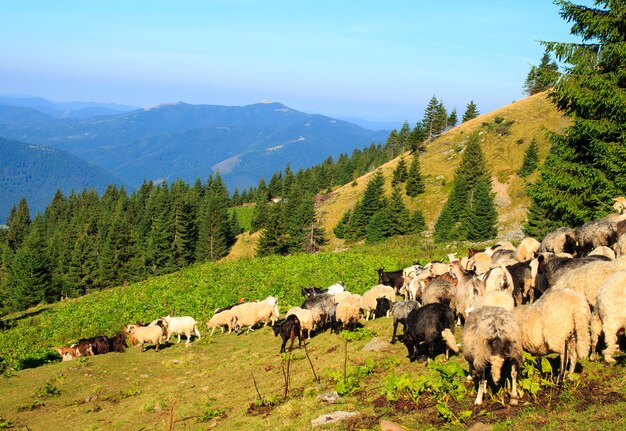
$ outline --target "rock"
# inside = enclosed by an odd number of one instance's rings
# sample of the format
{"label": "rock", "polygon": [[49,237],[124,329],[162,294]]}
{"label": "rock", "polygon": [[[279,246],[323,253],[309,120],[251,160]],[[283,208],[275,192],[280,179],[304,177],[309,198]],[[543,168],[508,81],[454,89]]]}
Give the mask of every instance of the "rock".
{"label": "rock", "polygon": [[385,420],[381,420],[380,424],[381,426],[381,431],[407,431],[407,429],[393,422]]}
{"label": "rock", "polygon": [[335,391],[329,391],[331,392],[326,392],[321,394],[317,396],[317,401],[320,402],[331,404],[336,404],[340,398],[338,393]]}
{"label": "rock", "polygon": [[315,419],[311,420],[312,427],[316,427],[319,426],[338,422],[350,417],[358,415],[360,413],[356,412],[338,411],[322,415]]}
{"label": "rock", "polygon": [[492,430],[492,426],[481,422],[476,422],[470,429],[469,427],[469,431],[490,431]]}
{"label": "rock", "polygon": [[375,337],[364,346],[362,350],[365,351],[381,351],[385,349],[389,346],[389,343],[379,338]]}

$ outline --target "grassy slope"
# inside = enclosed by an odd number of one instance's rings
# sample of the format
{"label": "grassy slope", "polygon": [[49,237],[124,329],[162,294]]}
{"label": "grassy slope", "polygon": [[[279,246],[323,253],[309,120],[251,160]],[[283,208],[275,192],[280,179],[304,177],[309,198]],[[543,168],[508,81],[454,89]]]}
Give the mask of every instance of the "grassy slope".
{"label": "grassy slope", "polygon": [[[494,188],[497,192],[500,237],[520,237],[519,226],[525,216],[525,210],[529,203],[524,193],[526,183],[514,173],[522,164],[523,156],[533,137],[539,143],[541,160],[547,153],[549,146],[545,132],[559,130],[567,124],[563,117],[554,108],[548,100],[545,93],[540,93],[476,118],[448,131],[428,145],[426,152],[421,157],[422,172],[426,181],[426,192],[413,200],[405,196],[405,204],[412,210],[417,207],[423,211],[427,224],[434,224],[451,188],[454,172],[463,156],[454,149],[461,148],[470,134],[476,131],[482,131],[481,140],[482,148],[494,177]],[[372,172],[358,179],[356,186],[348,184],[334,191],[331,199],[327,200],[319,209],[323,227],[330,233],[344,213],[356,203],[361,196]],[[489,132],[483,123],[493,124],[497,116],[503,117],[505,122],[513,120],[509,135],[501,136],[494,132]],[[400,158],[396,158],[379,168],[386,178],[390,178]],[[332,237],[329,248],[342,247],[342,241]],[[387,181],[388,194],[392,191],[390,181]],[[409,163],[408,152],[405,156]],[[523,143],[518,143],[523,138]]]}

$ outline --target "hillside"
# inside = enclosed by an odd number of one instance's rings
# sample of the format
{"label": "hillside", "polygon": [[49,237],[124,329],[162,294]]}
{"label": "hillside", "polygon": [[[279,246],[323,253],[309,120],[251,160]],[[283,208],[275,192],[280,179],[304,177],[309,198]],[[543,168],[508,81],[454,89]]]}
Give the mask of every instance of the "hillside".
{"label": "hillside", "polygon": [[86,118],[53,118],[29,107],[0,106],[0,136],[64,150],[117,176],[130,188],[137,186],[144,180],[182,179],[191,184],[198,178],[204,179],[219,169],[229,189],[255,187],[262,176],[269,179],[274,172],[283,170],[289,162],[294,170],[320,163],[327,158],[368,146],[373,142],[385,142],[388,132],[383,131],[374,132],[350,123],[319,115],[306,114],[277,103],[260,103],[244,106],[219,106],[176,103],[114,115]]}
{"label": "hillside", "polygon": [[[478,131],[481,135],[481,146],[493,175],[493,182],[499,216],[499,238],[515,239],[521,237],[520,225],[525,218],[529,201],[525,194],[526,182],[515,173],[522,163],[524,153],[534,137],[540,146],[540,159],[545,158],[549,148],[546,132],[559,130],[567,125],[567,121],[551,104],[543,92],[478,117],[446,132],[429,143],[426,150],[421,156],[421,165],[426,184],[426,192],[414,199],[405,196],[405,203],[410,210],[420,208],[424,214],[427,224],[432,228],[444,204],[451,189],[454,173],[461,159],[464,144],[470,134]],[[330,241],[329,248],[341,248],[343,241],[332,236],[332,230],[345,212],[359,200],[373,171],[357,180],[357,185],[347,184],[333,191],[329,199],[325,200],[318,210],[322,225],[329,234]],[[390,194],[392,173],[400,159],[400,156],[379,168],[387,179],[386,185]],[[409,163],[408,152],[404,156]]]}
{"label": "hillside", "polygon": [[[447,364],[441,354],[429,367],[423,362],[409,362],[403,344],[390,344],[392,319],[382,318],[367,322],[352,336],[323,332],[314,336],[305,349],[296,349],[288,362],[279,352],[280,341],[269,328],[260,328],[251,333],[210,335],[203,325],[215,307],[231,303],[242,294],[250,299],[276,294],[283,313],[292,305],[301,303],[300,286],[329,285],[340,277],[352,291],[361,293],[375,283],[375,266],[397,267],[414,259],[421,245],[417,237],[409,237],[339,253],[333,252],[196,265],[180,272],[0,318],[0,367],[19,365],[22,371],[5,370],[0,382],[0,429],[65,429],[69,417],[73,428],[100,430],[158,429],[191,430],[205,429],[290,431],[311,429],[311,420],[337,410],[360,412],[359,416],[324,430],[377,430],[380,419],[390,419],[410,429],[469,429],[478,423],[489,424],[493,430],[561,429],[564,423],[571,424],[567,429],[621,430],[625,421],[626,393],[623,355],[613,367],[584,360],[578,375],[558,388],[549,372],[541,375],[529,359],[520,378],[520,387],[524,392],[519,406],[509,406],[503,391],[486,397],[482,408],[472,406],[477,387],[464,384],[467,365],[462,356],[452,356]],[[112,353],[60,363],[50,347],[70,344],[78,338],[117,332],[126,322],[147,321],[169,312],[194,316],[200,323],[202,340],[194,340],[190,347],[169,342],[159,353],[149,346],[143,354],[137,345],[123,353]],[[317,401],[318,395],[334,389],[343,393],[338,405],[330,405]],[[284,400],[286,367],[290,375],[289,396]],[[553,361],[545,360],[541,367],[547,369]],[[378,347],[366,347],[374,338]],[[439,258],[443,248],[434,252]]]}
{"label": "hillside", "polygon": [[120,184],[119,180],[100,169],[61,150],[9,140],[0,137],[0,222],[4,223],[13,205],[17,205],[24,196],[27,200],[32,218],[39,211],[43,211],[50,203],[56,191],[60,190],[67,195],[73,190],[81,191],[85,188],[92,188],[101,193],[111,184]]}

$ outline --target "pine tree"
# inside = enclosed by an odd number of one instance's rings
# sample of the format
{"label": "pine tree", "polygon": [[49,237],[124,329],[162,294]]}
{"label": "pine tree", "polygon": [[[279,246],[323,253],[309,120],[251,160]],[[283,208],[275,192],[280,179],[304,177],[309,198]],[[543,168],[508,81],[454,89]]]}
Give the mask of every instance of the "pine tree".
{"label": "pine tree", "polygon": [[377,171],[368,182],[362,198],[355,206],[346,231],[350,233],[348,239],[358,240],[365,238],[368,224],[375,213],[385,206],[386,202],[383,188],[385,179],[380,171]]}
{"label": "pine tree", "polygon": [[198,260],[204,261],[208,260],[213,261],[217,260],[227,255],[230,247],[234,241],[234,236],[230,229],[231,228],[230,217],[228,210],[229,194],[218,172],[214,178],[210,178],[199,213],[198,239],[196,250],[196,256]]}
{"label": "pine tree", "polygon": [[405,121],[402,126],[399,132],[398,133],[398,147],[402,149],[406,149],[409,147],[410,143],[410,138],[411,130],[407,121]]}
{"label": "pine tree", "polygon": [[401,157],[396,167],[393,172],[392,181],[392,185],[395,185],[406,182],[408,175],[407,166],[404,157]]}
{"label": "pine tree", "polygon": [[441,109],[442,105],[434,95],[429,102],[425,110],[424,117],[422,122],[427,132],[427,137],[429,140],[431,139],[440,132],[441,113]]}
{"label": "pine tree", "polygon": [[582,38],[585,43],[542,42],[549,52],[554,53],[558,61],[568,64],[565,72],[549,94],[558,109],[573,120],[572,125],[560,132],[549,135],[551,148],[540,170],[540,179],[527,191],[533,202],[533,211],[529,213],[529,224],[538,225],[541,221],[535,217],[548,217],[550,224],[544,220],[543,225],[558,225],[577,226],[589,220],[600,218],[611,211],[612,198],[623,195],[626,191],[626,176],[623,169],[626,164],[626,134],[623,129],[626,116],[626,88],[624,74],[626,67],[626,51],[624,47],[626,33],[624,5],[622,1],[597,0],[594,7],[576,5],[567,1],[558,1],[563,19],[573,23],[571,33]]}
{"label": "pine tree", "polygon": [[409,223],[409,228],[408,232],[417,234],[422,232],[426,229],[426,225],[424,216],[421,210],[418,208],[412,213]]}
{"label": "pine tree", "polygon": [[453,109],[448,117],[447,122],[447,126],[453,128],[451,127],[455,127],[458,123],[458,117],[457,113],[456,108],[453,108]]}
{"label": "pine tree", "polygon": [[408,233],[410,224],[410,215],[409,211],[404,204],[400,187],[394,187],[388,204],[385,209],[388,210],[389,214],[394,216],[389,217],[387,231],[387,236],[404,235]]}
{"label": "pine tree", "polygon": [[471,241],[483,241],[493,239],[497,236],[497,213],[494,201],[494,194],[492,191],[490,182],[481,181],[476,184],[472,198],[470,214],[467,220],[467,239]]}
{"label": "pine tree", "polygon": [[147,238],[146,257],[146,264],[152,274],[157,275],[169,273],[175,270],[176,266],[173,251],[172,203],[170,199],[169,187],[164,183],[152,191],[148,205],[151,216],[151,223]]}
{"label": "pine tree", "polygon": [[257,254],[259,257],[272,255],[275,254],[284,255],[288,254],[288,244],[286,236],[286,230],[283,215],[282,201],[270,206],[268,212],[268,222],[262,230],[257,247]]}
{"label": "pine tree", "polygon": [[524,155],[522,166],[520,168],[516,173],[521,177],[526,177],[536,170],[539,162],[538,146],[537,142],[534,137]]}
{"label": "pine tree", "polygon": [[346,230],[348,226],[351,215],[351,209],[348,209],[344,214],[338,224],[334,227],[333,231],[336,237],[341,239],[345,238],[349,236]]}
{"label": "pine tree", "polygon": [[464,115],[463,113],[462,122],[465,122],[470,120],[478,116],[479,112],[476,105],[473,101],[471,101],[466,105],[466,109]]}
{"label": "pine tree", "polygon": [[419,153],[414,153],[407,175],[406,188],[406,194],[411,197],[415,197],[425,191],[425,187],[424,180],[421,173],[421,166],[419,158]]}
{"label": "pine tree", "polygon": [[[467,239],[471,235],[475,237],[481,235],[492,235],[494,226],[492,220],[491,205],[495,209],[494,197],[491,191],[491,176],[480,146],[478,134],[472,134],[469,139],[464,151],[462,160],[455,172],[453,187],[435,225],[435,240],[440,242],[455,239],[460,240]],[[497,223],[497,213],[495,215]]]}
{"label": "pine tree", "polygon": [[428,132],[426,128],[422,122],[417,122],[415,126],[411,132],[409,139],[409,149],[411,153],[420,152],[424,151],[426,147],[425,142],[428,137]]}
{"label": "pine tree", "polygon": [[555,61],[551,61],[550,55],[548,50],[546,50],[543,55],[539,66],[532,66],[524,84],[524,92],[529,95],[532,95],[547,90],[555,85],[559,77],[558,66]]}
{"label": "pine tree", "polygon": [[30,211],[26,199],[22,197],[17,207],[13,206],[11,209],[8,217],[6,223],[8,227],[7,238],[7,242],[10,248],[15,251],[20,247],[27,235],[30,222]]}
{"label": "pine tree", "polygon": [[386,208],[382,208],[373,215],[370,220],[366,229],[366,233],[365,238],[367,243],[373,243],[391,236],[390,227],[390,222],[392,218],[391,212]]}

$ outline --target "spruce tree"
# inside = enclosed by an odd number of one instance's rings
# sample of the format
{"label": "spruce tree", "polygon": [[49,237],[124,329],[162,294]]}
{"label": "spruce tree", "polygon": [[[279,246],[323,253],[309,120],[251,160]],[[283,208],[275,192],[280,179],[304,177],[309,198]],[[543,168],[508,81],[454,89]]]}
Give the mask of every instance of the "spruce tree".
{"label": "spruce tree", "polygon": [[458,123],[458,117],[457,113],[456,108],[453,108],[453,109],[448,117],[447,122],[447,126],[451,128],[456,126]]}
{"label": "spruce tree", "polygon": [[467,225],[466,230],[468,240],[473,241],[483,241],[493,239],[497,236],[497,213],[494,201],[494,194],[491,188],[491,183],[486,181],[481,181],[476,184],[472,198],[469,216],[466,221]]}
{"label": "spruce tree", "polygon": [[406,182],[408,175],[407,166],[404,157],[401,157],[396,167],[393,172],[392,179],[392,185],[395,185]]}
{"label": "spruce tree", "polygon": [[409,169],[407,174],[406,189],[406,194],[411,197],[415,197],[425,191],[425,187],[424,180],[421,173],[421,166],[419,157],[419,153],[415,152],[413,155]]}
{"label": "spruce tree", "polygon": [[382,208],[373,215],[370,220],[366,229],[366,233],[365,238],[367,243],[373,243],[391,236],[390,223],[392,219],[392,214],[388,208]]}
{"label": "spruce tree", "polygon": [[8,226],[7,239],[8,246],[15,252],[21,245],[27,235],[30,222],[30,213],[28,204],[25,198],[22,198],[17,206],[12,207],[6,222],[7,226]]}
{"label": "spruce tree", "polygon": [[441,117],[441,104],[434,95],[430,100],[425,110],[424,116],[422,122],[426,129],[427,133],[427,137],[429,140],[439,133]]}
{"label": "spruce tree", "polygon": [[559,77],[558,66],[555,61],[552,61],[548,50],[546,50],[543,55],[539,66],[532,66],[524,84],[524,92],[529,95],[532,95],[547,90],[555,85]]}
{"label": "spruce tree", "polygon": [[231,231],[230,217],[228,210],[229,194],[218,172],[214,178],[211,177],[206,189],[205,196],[199,211],[198,242],[197,240],[196,255],[197,259],[203,261],[215,261],[227,255],[230,247],[234,241],[234,236]]}
{"label": "spruce tree", "polygon": [[426,229],[426,225],[424,216],[421,210],[418,207],[413,213],[410,218],[409,224],[409,228],[408,232],[417,234],[422,232]]}
{"label": "spruce tree", "polygon": [[345,238],[349,236],[348,232],[346,230],[349,224],[350,219],[351,215],[351,209],[348,209],[344,214],[338,223],[334,228],[333,231],[336,237],[341,239]]}
{"label": "spruce tree", "polygon": [[539,162],[538,146],[537,142],[534,137],[524,155],[523,161],[521,166],[517,173],[520,177],[526,177],[536,170]]}
{"label": "spruce tree", "polygon": [[400,188],[396,186],[393,189],[392,194],[388,201],[388,204],[385,208],[391,216],[389,218],[386,236],[404,235],[408,233],[410,224],[410,215],[409,211],[404,204]]}
{"label": "spruce tree", "polygon": [[417,122],[415,126],[411,132],[409,139],[409,149],[411,153],[420,152],[424,151],[426,147],[425,142],[428,137],[428,131],[422,122]]}
{"label": "spruce tree", "polygon": [[[440,242],[453,239],[462,240],[481,235],[492,234],[495,225],[492,219],[494,215],[491,211],[491,207],[495,208],[494,197],[491,191],[491,175],[487,167],[485,158],[480,147],[478,134],[471,134],[465,148],[461,162],[455,171],[454,184],[447,201],[435,225],[435,240]],[[495,216],[497,223],[497,212]],[[479,193],[480,197],[475,195]]]}
{"label": "spruce tree", "polygon": [[257,247],[257,254],[259,257],[273,255],[273,254],[286,255],[289,250],[285,224],[283,214],[282,202],[279,202],[271,205],[268,209],[268,222],[262,230]]}
{"label": "spruce tree", "polygon": [[470,120],[478,116],[479,112],[476,105],[473,101],[471,101],[466,105],[466,109],[464,115],[463,113],[462,122],[465,122]]}
{"label": "spruce tree", "polygon": [[541,221],[535,217],[548,218],[549,222],[543,221],[543,225],[559,225],[578,226],[589,220],[600,218],[611,211],[612,198],[623,195],[626,191],[626,176],[623,171],[626,164],[626,133],[624,127],[626,116],[626,86],[624,76],[626,68],[626,51],[624,43],[626,35],[624,4],[620,1],[597,0],[594,7],[576,5],[567,1],[557,1],[564,19],[572,23],[571,34],[581,37],[583,43],[542,42],[549,52],[554,53],[558,61],[567,64],[566,71],[550,93],[550,98],[561,112],[572,119],[572,124],[561,132],[549,134],[551,148],[540,170],[540,179],[527,191],[533,202],[533,211],[528,214],[529,224],[538,225]]}
{"label": "spruce tree", "polygon": [[362,198],[354,207],[347,230],[350,235],[347,239],[359,240],[365,238],[368,224],[375,213],[385,206],[386,202],[383,188],[385,180],[381,172],[377,171],[368,182]]}

